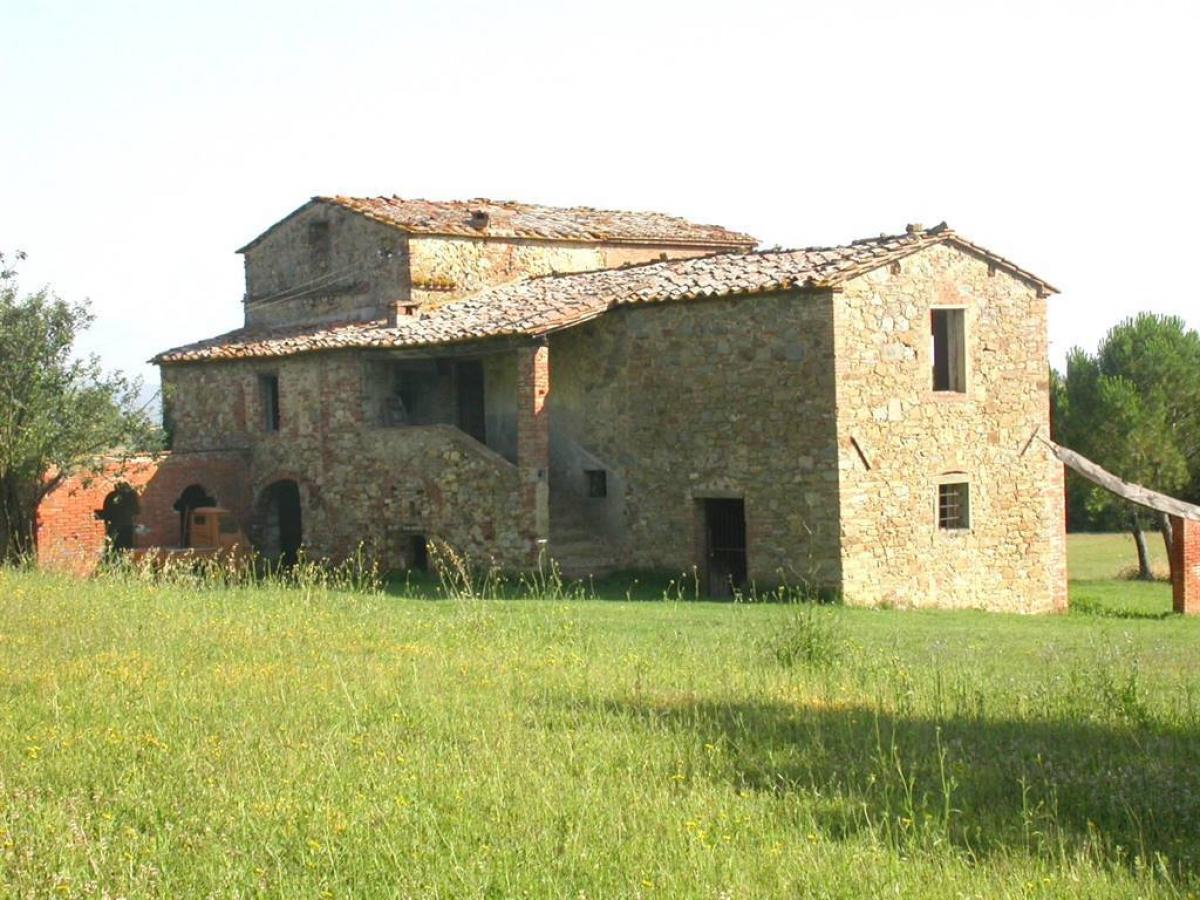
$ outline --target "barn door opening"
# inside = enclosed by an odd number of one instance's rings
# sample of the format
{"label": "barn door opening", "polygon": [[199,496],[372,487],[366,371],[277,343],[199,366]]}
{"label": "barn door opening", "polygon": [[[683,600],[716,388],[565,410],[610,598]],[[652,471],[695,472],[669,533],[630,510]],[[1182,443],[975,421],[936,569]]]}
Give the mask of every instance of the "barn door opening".
{"label": "barn door opening", "polygon": [[703,505],[705,544],[705,569],[708,595],[714,597],[731,597],[734,589],[744,587],[747,579],[747,557],[745,507],[743,499],[704,499]]}
{"label": "barn door opening", "polygon": [[283,480],[272,483],[263,493],[263,526],[261,552],[268,560],[290,567],[296,563],[302,540],[302,526],[300,497],[297,483],[292,480]]}

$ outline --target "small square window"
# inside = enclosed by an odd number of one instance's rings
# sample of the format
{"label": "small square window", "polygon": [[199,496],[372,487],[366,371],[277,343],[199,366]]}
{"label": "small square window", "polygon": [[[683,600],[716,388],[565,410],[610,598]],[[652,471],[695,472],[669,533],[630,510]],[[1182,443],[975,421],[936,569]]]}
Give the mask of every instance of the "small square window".
{"label": "small square window", "polygon": [[964,482],[938,484],[938,510],[937,515],[939,528],[949,530],[964,530],[970,527],[969,483]]}
{"label": "small square window", "polygon": [[607,474],[606,470],[585,470],[585,474],[587,481],[587,496],[590,498],[603,498],[607,496]]}

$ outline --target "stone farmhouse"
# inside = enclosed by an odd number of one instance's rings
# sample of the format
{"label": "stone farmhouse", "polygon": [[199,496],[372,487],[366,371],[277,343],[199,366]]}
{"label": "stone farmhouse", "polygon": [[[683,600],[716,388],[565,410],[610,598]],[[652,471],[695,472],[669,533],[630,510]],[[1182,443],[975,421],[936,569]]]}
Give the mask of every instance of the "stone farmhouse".
{"label": "stone farmhouse", "polygon": [[1066,606],[1063,467],[1036,437],[1048,434],[1047,300],[1050,284],[941,225],[820,248],[756,251],[749,236],[660,214],[568,209],[483,200],[456,202],[318,196],[241,248],[245,263],[244,328],[158,354],[171,453],[141,460],[88,483],[72,478],[50,495],[41,511],[39,551],[46,562],[88,568],[105,545],[179,544],[189,508],[217,503],[234,510],[263,554],[343,557],[364,542],[387,568],[423,566],[431,540],[444,541],[472,558],[512,568],[532,567],[547,553],[574,576],[629,569],[695,572],[714,595],[739,585],[807,582],[859,603],[1049,611]]}

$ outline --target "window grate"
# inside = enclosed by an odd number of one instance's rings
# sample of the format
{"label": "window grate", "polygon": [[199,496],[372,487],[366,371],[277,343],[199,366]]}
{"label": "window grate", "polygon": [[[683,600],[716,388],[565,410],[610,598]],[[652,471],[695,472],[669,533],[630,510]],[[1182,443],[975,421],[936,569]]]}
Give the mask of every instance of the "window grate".
{"label": "window grate", "polygon": [[939,529],[956,530],[968,529],[970,525],[969,504],[969,484],[964,482],[942,484],[938,486],[938,525]]}

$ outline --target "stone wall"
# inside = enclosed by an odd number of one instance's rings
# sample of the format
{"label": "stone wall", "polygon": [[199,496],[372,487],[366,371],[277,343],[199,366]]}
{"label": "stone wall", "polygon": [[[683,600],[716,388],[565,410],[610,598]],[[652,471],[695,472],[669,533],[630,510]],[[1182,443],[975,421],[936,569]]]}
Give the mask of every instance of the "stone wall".
{"label": "stone wall", "polygon": [[[409,274],[407,236],[402,232],[333,204],[319,203],[304,209],[278,225],[244,253],[246,284],[245,324],[267,326],[335,321],[369,321],[380,317],[387,303],[409,296]],[[327,250],[314,246],[312,230],[324,223]]]}
{"label": "stone wall", "polygon": [[581,271],[659,259],[700,255],[718,249],[684,246],[564,242],[545,240],[410,235],[332,203],[315,203],[279,223],[244,251],[246,286],[245,324],[269,327],[337,321],[368,321],[386,317],[398,304],[413,303],[433,306],[459,299],[479,289],[527,276]]}
{"label": "stone wall", "polygon": [[413,236],[410,241],[412,301],[434,306],[461,298],[484,287],[507,282],[523,277],[594,270],[665,258],[680,258],[701,255],[713,250],[665,245],[640,245],[560,242],[515,239],[509,240],[456,237],[431,237]]}
{"label": "stone wall", "polygon": [[[1029,441],[1036,429],[1047,435],[1049,410],[1046,302],[1034,288],[944,243],[851,281],[836,299],[837,392],[843,586],[846,602],[1035,611],[1064,609],[1066,584],[1062,467],[1043,447]],[[932,378],[931,307],[960,307],[966,310],[966,393],[934,392]],[[951,480],[969,483],[970,527],[964,530],[944,530],[937,525],[937,483]]]}
{"label": "stone wall", "polygon": [[[479,559],[515,566],[527,561],[529,528],[521,521],[517,466],[450,425],[382,427],[369,415],[368,387],[364,380],[371,367],[356,353],[316,353],[274,360],[197,364],[163,367],[164,377],[172,385],[170,409],[176,450],[246,447],[251,538],[266,514],[260,500],[269,486],[279,480],[295,480],[300,492],[304,543],[309,553],[337,558],[352,554],[360,543],[368,545],[386,567],[405,564],[413,535],[444,540]],[[266,372],[279,378],[280,429],[267,432],[258,380]],[[518,363],[511,352],[496,358],[515,371]]]}
{"label": "stone wall", "polygon": [[571,441],[610,466],[626,523],[621,562],[634,567],[683,571],[702,563],[701,502],[704,498],[732,497],[745,499],[749,575],[760,584],[807,581],[820,586],[837,586],[839,573],[832,302],[829,294],[790,294],[627,308],[551,338],[551,429],[560,441]]}
{"label": "stone wall", "polygon": [[[625,307],[550,337],[546,347],[482,342],[488,448],[449,425],[379,428],[369,411],[371,365],[362,354],[321,352],[278,360],[165,366],[166,403],[178,452],[246,451],[246,490],[252,523],[263,518],[256,500],[275,480],[292,479],[300,486],[305,544],[317,555],[344,556],[361,541],[373,545],[386,566],[403,563],[413,533],[446,540],[475,557],[527,565],[532,543],[546,535],[555,499],[577,503],[596,530],[607,535],[622,566],[682,571],[703,563],[702,503],[707,497],[745,500],[749,576],[760,584],[805,581],[842,590],[849,603],[1049,610],[1066,605],[1062,467],[1029,437],[1049,427],[1045,299],[1032,287],[951,246],[938,245],[850,282],[844,290]],[[966,393],[933,391],[929,311],[938,305],[965,309]],[[937,485],[948,479],[970,484],[970,528],[939,529],[936,516]],[[280,431],[266,431],[260,376],[279,377]],[[510,273],[509,263],[484,266],[460,248],[445,256],[473,272]],[[586,499],[588,467],[608,472],[608,498]],[[412,259],[432,260],[433,240]],[[485,241],[460,242],[482,252]]]}

